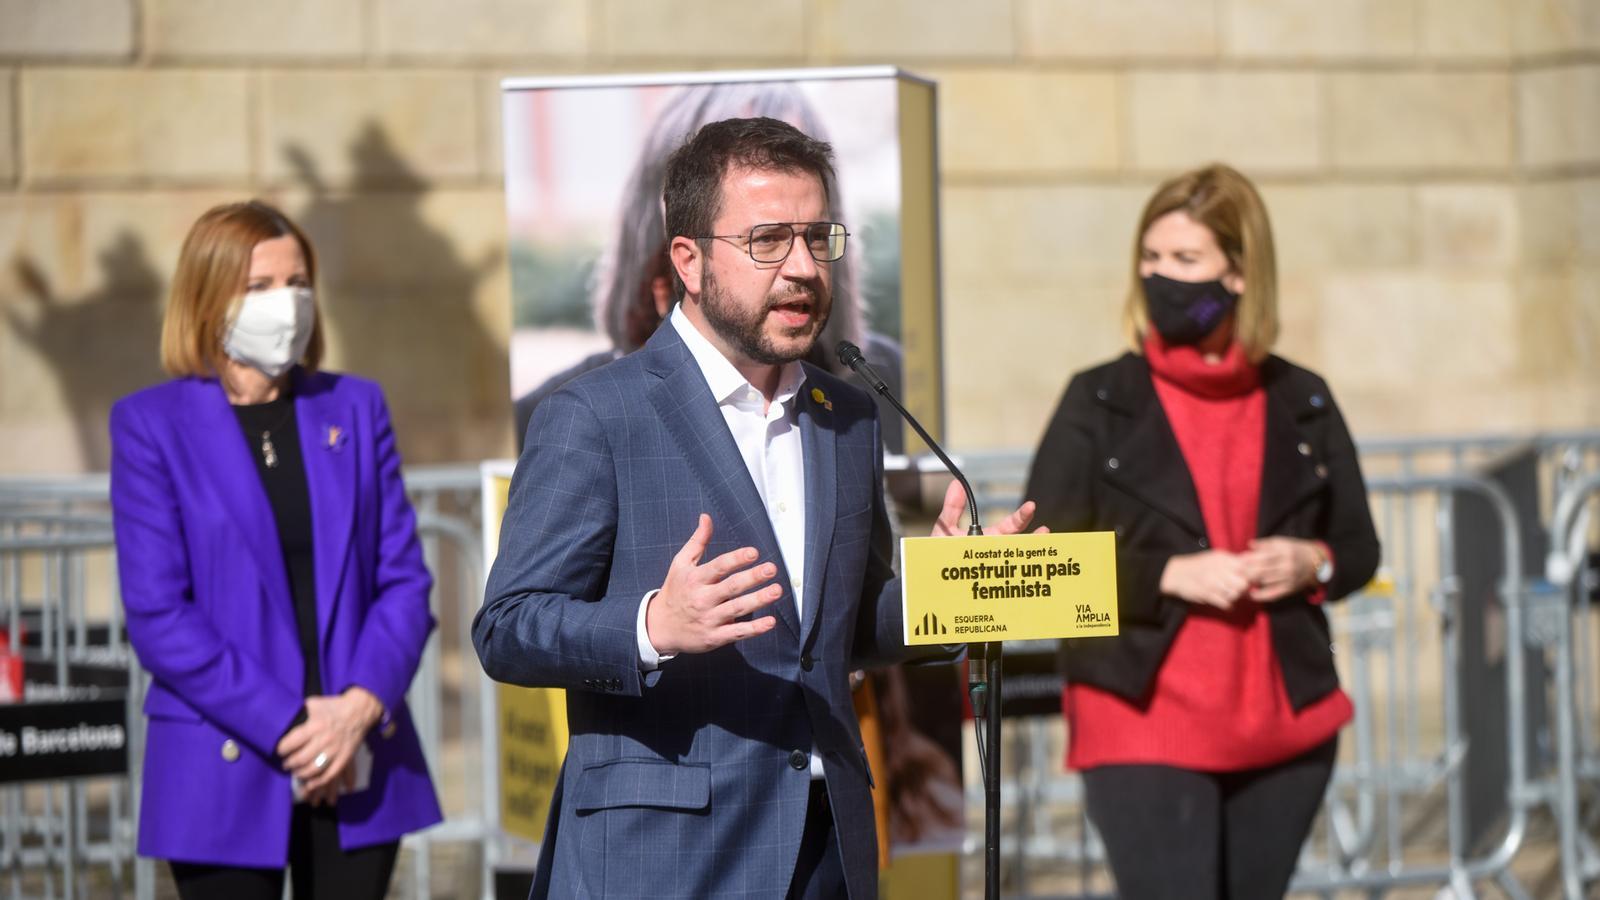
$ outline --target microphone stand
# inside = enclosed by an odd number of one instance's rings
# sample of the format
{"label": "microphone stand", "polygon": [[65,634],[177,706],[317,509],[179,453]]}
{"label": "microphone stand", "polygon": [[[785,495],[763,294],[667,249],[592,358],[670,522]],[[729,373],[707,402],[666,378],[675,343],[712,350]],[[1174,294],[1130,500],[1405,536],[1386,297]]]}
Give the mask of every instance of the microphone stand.
{"label": "microphone stand", "polygon": [[[1003,647],[999,640],[969,645],[969,697],[972,704],[985,802],[985,900],[1000,900],[1001,852],[1000,807]],[[857,373],[875,391],[889,401],[964,488],[969,516],[968,536],[984,534],[974,493],[967,479],[939,445],[892,393],[885,382],[866,361],[858,347],[848,341],[840,341],[837,350],[839,359]]]}

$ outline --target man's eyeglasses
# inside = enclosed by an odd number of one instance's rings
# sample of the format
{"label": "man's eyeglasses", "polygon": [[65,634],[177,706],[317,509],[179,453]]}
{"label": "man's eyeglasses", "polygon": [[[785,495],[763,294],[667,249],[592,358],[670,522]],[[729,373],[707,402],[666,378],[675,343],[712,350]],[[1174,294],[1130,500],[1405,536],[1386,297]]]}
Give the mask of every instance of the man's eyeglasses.
{"label": "man's eyeglasses", "polygon": [[811,256],[818,262],[833,262],[843,257],[848,233],[843,224],[832,222],[814,222],[810,223],[780,223],[760,224],[753,227],[747,235],[706,235],[701,239],[720,239],[735,243],[743,241],[751,258],[758,263],[779,263],[785,261],[792,250],[795,236],[801,235]]}

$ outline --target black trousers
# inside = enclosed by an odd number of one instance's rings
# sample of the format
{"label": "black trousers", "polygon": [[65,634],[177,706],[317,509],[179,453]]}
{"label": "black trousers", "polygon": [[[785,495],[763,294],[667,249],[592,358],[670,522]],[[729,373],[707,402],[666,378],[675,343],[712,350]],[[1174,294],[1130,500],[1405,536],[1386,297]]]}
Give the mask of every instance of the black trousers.
{"label": "black trousers", "polygon": [[1283,897],[1293,876],[1300,851],[1323,798],[1335,761],[1338,741],[1336,737],[1297,758],[1272,767],[1238,772],[1208,773],[1163,766],[1102,766],[1083,772],[1088,812],[1105,844],[1120,899],[1129,900],[1251,900]]}
{"label": "black trousers", "polygon": [[[289,872],[295,900],[382,900],[386,894],[399,849],[398,841],[345,851],[340,848],[337,821],[333,807],[311,807],[299,803],[294,807],[289,846]],[[169,863],[180,900],[282,900],[285,870],[208,865],[173,861]]]}
{"label": "black trousers", "polygon": [[814,779],[811,784],[806,821],[795,869],[787,895],[790,900],[834,900],[848,895],[832,810],[824,779]]}

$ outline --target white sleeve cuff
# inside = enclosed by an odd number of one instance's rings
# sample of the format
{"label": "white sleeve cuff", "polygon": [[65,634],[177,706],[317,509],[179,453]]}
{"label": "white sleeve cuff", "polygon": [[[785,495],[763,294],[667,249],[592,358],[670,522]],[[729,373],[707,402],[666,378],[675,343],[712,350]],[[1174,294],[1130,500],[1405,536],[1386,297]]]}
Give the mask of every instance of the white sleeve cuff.
{"label": "white sleeve cuff", "polygon": [[663,655],[656,650],[649,640],[646,622],[647,607],[651,600],[659,593],[659,589],[650,591],[644,595],[639,605],[636,622],[636,639],[641,671],[648,672],[656,670],[662,662],[674,658],[675,654]]}

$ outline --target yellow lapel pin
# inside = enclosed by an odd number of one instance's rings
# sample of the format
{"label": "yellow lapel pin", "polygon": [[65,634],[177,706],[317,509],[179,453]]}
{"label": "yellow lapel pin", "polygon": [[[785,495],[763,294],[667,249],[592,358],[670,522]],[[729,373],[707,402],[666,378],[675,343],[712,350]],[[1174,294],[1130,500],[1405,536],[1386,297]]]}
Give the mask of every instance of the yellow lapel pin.
{"label": "yellow lapel pin", "polygon": [[833,407],[831,401],[829,401],[823,391],[819,388],[814,388],[810,391],[813,401],[823,406],[827,411],[832,411]]}

